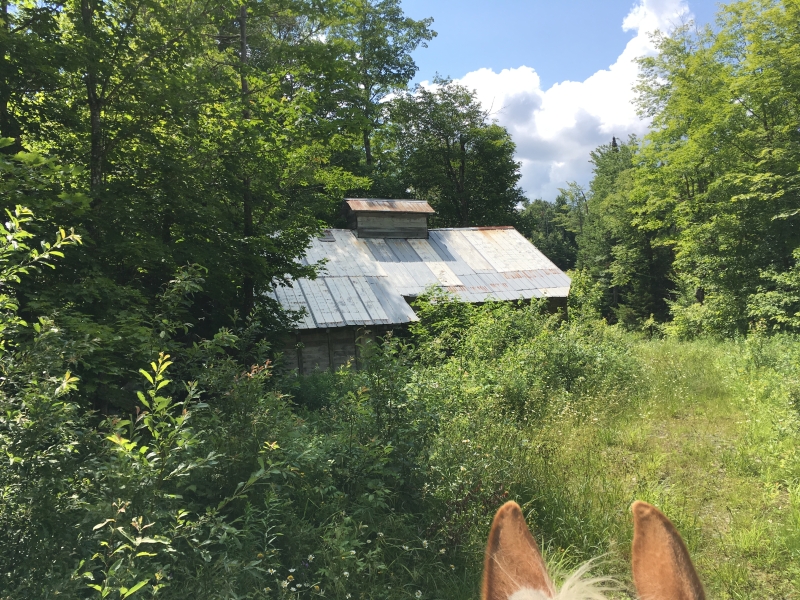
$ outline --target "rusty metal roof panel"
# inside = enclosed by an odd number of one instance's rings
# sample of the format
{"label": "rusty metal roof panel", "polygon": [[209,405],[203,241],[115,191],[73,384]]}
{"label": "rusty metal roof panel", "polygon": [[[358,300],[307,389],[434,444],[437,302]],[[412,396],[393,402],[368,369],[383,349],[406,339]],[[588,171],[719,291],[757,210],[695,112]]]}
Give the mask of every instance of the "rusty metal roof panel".
{"label": "rusty metal roof panel", "polygon": [[388,324],[392,323],[380,299],[378,298],[370,285],[368,277],[350,277],[349,280],[358,296],[366,311],[368,316],[367,320],[364,324]]}
{"label": "rusty metal roof panel", "polygon": [[435,214],[434,210],[426,201],[418,200],[400,200],[378,199],[345,199],[345,203],[350,210],[354,212],[378,212],[383,213],[387,212],[402,213]]}
{"label": "rusty metal roof panel", "polygon": [[346,326],[361,325],[369,324],[373,321],[355,288],[348,277],[327,277],[325,281],[332,297],[343,319]]}
{"label": "rusty metal roof panel", "polygon": [[470,243],[460,230],[446,229],[434,230],[429,230],[429,237],[435,240],[441,245],[445,246],[450,254],[459,257],[469,270],[476,273],[489,272],[493,272],[494,268],[479,251],[477,248]]}
{"label": "rusty metal roof panel", "polygon": [[376,297],[385,311],[391,324],[399,324],[417,321],[419,320],[411,307],[391,284],[388,277],[384,278],[378,277],[369,277],[367,280]]}
{"label": "rusty metal roof panel", "polygon": [[397,262],[388,264],[384,266],[391,279],[391,273],[398,273],[402,278],[405,290],[401,295],[408,296],[416,296],[429,286],[442,283],[418,254],[407,240],[399,239],[386,239],[386,244],[397,258]]}
{"label": "rusty metal roof panel", "polygon": [[430,235],[428,241],[431,247],[435,250],[438,255],[440,260],[446,263],[455,275],[460,278],[466,276],[471,276],[476,272],[464,259],[456,249],[454,244],[438,234],[440,232],[435,232]]}
{"label": "rusty metal roof panel", "polygon": [[315,329],[316,325],[307,307],[307,304],[303,295],[299,288],[299,284],[296,282],[291,286],[278,286],[270,295],[282,305],[285,309],[301,313],[301,316],[297,324],[297,329]]}
{"label": "rusty metal roof panel", "polygon": [[315,280],[303,279],[298,281],[299,284],[306,301],[309,312],[313,318],[318,328],[335,327],[341,327],[346,325],[345,321],[334,300],[326,283],[326,277],[319,277]]}
{"label": "rusty metal roof panel", "polygon": [[308,265],[324,261],[325,266],[316,280],[299,280],[289,287],[277,288],[271,295],[288,309],[307,311],[297,327],[303,329],[351,326],[385,325],[407,323],[417,319],[405,298],[416,297],[432,285],[439,285],[467,302],[484,302],[491,299],[512,300],[547,297],[564,297],[569,293],[570,279],[513,228],[497,228],[431,229],[429,239],[359,239],[349,230],[327,230],[324,236],[313,239],[303,262]]}

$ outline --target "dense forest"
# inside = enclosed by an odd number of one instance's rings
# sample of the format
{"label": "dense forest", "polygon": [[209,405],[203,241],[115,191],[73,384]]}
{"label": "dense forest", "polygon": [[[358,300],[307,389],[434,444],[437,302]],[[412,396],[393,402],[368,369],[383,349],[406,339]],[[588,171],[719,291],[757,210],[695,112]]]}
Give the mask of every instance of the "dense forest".
{"label": "dense forest", "polygon": [[[432,19],[408,19],[397,0],[207,0],[4,0],[0,20],[0,193],[6,215],[0,257],[0,598],[188,598],[462,598],[476,595],[481,553],[492,512],[508,497],[519,499],[545,539],[548,558],[568,569],[600,553],[612,557],[604,568],[617,576],[626,538],[624,507],[634,496],[681,504],[652,461],[638,463],[636,434],[620,439],[628,417],[652,414],[647,403],[668,395],[673,416],[687,407],[679,392],[707,399],[707,414],[758,413],[775,428],[747,434],[748,443],[725,458],[741,490],[771,489],[775,523],[800,524],[799,383],[794,335],[800,324],[800,29],[800,7],[791,0],[745,0],[722,7],[715,29],[685,25],[657,36],[658,54],[641,59],[637,106],[653,125],[644,138],[614,139],[592,152],[593,177],[587,188],[567,181],[555,202],[525,199],[513,140],[469,90],[448,78],[410,89],[416,70],[412,54],[436,36]],[[297,262],[314,234],[344,224],[339,205],[345,196],[426,199],[437,211],[431,226],[514,225],[573,278],[568,314],[548,314],[544,306],[467,305],[433,289],[414,304],[421,321],[408,332],[365,347],[363,367],[300,376],[283,368],[278,341],[293,323],[266,292],[315,271]],[[777,597],[797,592],[800,540],[764,529],[756,542],[717,553],[684,513],[688,539],[718,597],[750,597],[756,582]],[[626,487],[596,479],[597,461],[631,449],[624,459]],[[749,399],[733,411],[714,405],[730,395]],[[559,443],[571,435],[593,453]],[[659,378],[681,372],[681,387]]]}
{"label": "dense forest", "polygon": [[798,7],[795,2],[734,2],[721,9],[718,30],[698,29],[691,23],[656,37],[659,55],[640,59],[641,74],[637,90],[640,114],[652,118],[651,131],[642,139],[613,140],[590,154],[595,174],[587,190],[574,183],[565,185],[555,203],[529,202],[523,214],[525,233],[562,267],[583,270],[603,288],[603,315],[632,328],[659,324],[665,333],[687,338],[702,334],[725,336],[746,332],[753,327],[795,331],[800,323],[797,253],[800,241],[796,220],[800,206],[800,103]]}

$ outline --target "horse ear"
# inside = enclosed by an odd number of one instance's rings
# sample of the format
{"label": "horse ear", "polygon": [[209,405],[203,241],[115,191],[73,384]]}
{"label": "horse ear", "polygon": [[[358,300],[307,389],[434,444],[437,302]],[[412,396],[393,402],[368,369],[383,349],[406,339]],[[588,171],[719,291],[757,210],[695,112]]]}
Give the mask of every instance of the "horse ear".
{"label": "horse ear", "polygon": [[632,548],[632,568],[634,581],[639,597],[643,600],[705,600],[705,595],[699,578],[692,563],[686,546],[677,530],[666,516],[653,506],[641,501],[636,501],[632,506],[634,521],[634,534]]}
{"label": "horse ear", "polygon": [[508,502],[499,509],[494,518],[489,537],[485,555],[482,600],[507,600],[512,597],[516,600],[544,600],[555,596],[555,589],[547,573],[545,564],[538,547],[527,526],[519,505],[514,502]]}

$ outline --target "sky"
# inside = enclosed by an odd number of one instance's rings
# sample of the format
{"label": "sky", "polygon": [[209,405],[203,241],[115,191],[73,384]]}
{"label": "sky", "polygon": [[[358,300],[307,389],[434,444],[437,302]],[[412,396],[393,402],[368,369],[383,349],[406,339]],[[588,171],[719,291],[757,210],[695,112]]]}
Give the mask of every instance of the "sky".
{"label": "sky", "polygon": [[414,83],[428,84],[436,74],[448,76],[475,90],[483,105],[499,123],[508,129],[517,146],[516,158],[521,164],[521,185],[529,198],[555,199],[559,189],[572,180],[586,186],[591,178],[590,151],[614,137],[626,139],[629,134],[644,135],[649,124],[635,114],[632,89],[638,72],[633,59],[654,52],[649,36],[656,29],[664,31],[692,19],[699,25],[714,24],[718,3],[713,0],[529,0],[402,0],[403,11],[412,18],[434,17],[433,29],[439,34],[424,48],[420,48],[413,54],[419,69]]}

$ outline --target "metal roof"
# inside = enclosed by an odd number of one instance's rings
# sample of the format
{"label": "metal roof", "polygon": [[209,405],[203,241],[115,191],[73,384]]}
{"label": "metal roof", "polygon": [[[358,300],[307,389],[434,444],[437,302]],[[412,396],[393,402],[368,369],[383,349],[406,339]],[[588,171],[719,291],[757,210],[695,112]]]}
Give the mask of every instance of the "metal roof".
{"label": "metal roof", "polygon": [[429,230],[429,239],[358,239],[351,230],[337,229],[326,230],[323,237],[313,239],[302,264],[325,263],[316,280],[300,279],[288,287],[278,287],[272,294],[286,309],[306,311],[297,328],[306,329],[351,326],[400,324],[419,320],[404,298],[420,295],[429,285],[438,285],[467,302],[484,302],[491,299],[512,300],[546,297],[567,297],[571,280],[515,229],[509,227],[435,229]]}
{"label": "metal roof", "polygon": [[353,212],[386,212],[436,214],[434,210],[426,201],[418,200],[397,200],[375,199],[345,199],[345,203]]}

